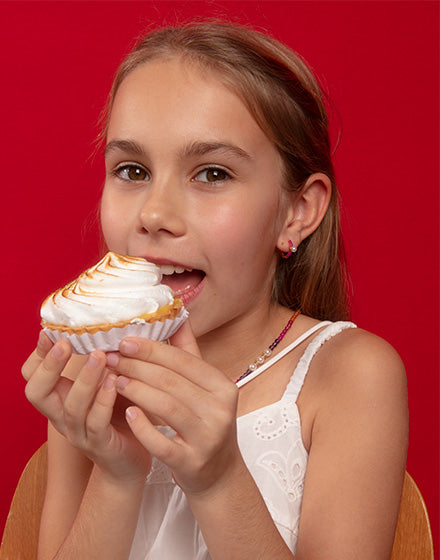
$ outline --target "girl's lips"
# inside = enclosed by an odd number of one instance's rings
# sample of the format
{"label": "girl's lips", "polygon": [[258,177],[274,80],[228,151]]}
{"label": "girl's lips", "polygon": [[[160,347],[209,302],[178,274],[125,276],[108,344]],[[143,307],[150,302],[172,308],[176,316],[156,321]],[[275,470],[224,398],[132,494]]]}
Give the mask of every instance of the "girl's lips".
{"label": "girl's lips", "polygon": [[197,297],[202,290],[204,285],[205,277],[203,277],[203,278],[197,286],[186,291],[179,293],[176,294],[182,301],[185,306],[186,306]]}
{"label": "girl's lips", "polygon": [[185,305],[190,301],[191,301],[199,294],[203,287],[203,282],[206,274],[200,270],[193,270],[191,271],[186,271],[162,276],[162,283],[170,287],[176,296],[180,297]]}

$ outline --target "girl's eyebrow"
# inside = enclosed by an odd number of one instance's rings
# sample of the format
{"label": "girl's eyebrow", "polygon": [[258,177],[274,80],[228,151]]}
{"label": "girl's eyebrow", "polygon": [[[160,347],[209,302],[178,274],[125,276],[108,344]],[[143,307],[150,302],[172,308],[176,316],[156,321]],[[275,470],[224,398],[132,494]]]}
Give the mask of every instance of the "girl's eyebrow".
{"label": "girl's eyebrow", "polygon": [[[193,141],[183,148],[179,154],[183,158],[190,158],[196,156],[202,156],[212,152],[220,152],[232,155],[248,161],[252,159],[251,155],[247,152],[234,144],[227,142],[221,142],[213,141],[209,142]],[[141,156],[145,156],[146,152],[138,142],[131,140],[116,139],[109,142],[105,147],[104,154],[105,156],[114,151],[121,151]]]}
{"label": "girl's eyebrow", "polygon": [[145,155],[145,152],[141,145],[135,141],[129,140],[116,139],[111,141],[105,146],[104,155],[108,155],[111,151],[121,151],[141,156]]}
{"label": "girl's eyebrow", "polygon": [[183,149],[181,155],[184,157],[189,158],[195,156],[202,156],[212,152],[230,153],[230,154],[245,160],[251,160],[252,158],[245,150],[229,142],[216,142],[218,141],[206,142],[194,141]]}

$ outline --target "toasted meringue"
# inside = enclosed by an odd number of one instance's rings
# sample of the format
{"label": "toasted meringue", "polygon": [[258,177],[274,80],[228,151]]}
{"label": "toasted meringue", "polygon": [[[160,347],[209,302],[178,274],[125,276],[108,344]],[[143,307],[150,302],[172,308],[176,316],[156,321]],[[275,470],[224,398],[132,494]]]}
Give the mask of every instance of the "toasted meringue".
{"label": "toasted meringue", "polygon": [[[162,274],[160,268],[142,258],[123,256],[109,251],[101,261],[81,274],[78,278],[53,293],[43,302],[41,310],[42,325],[51,339],[92,336],[108,332],[117,333],[117,340],[105,344],[99,343],[99,347],[104,350],[117,349],[122,336],[145,336],[159,340],[167,339],[188,316],[181,301],[168,286],[161,284]],[[93,345],[78,349],[73,343],[74,349],[81,353],[88,352]],[[155,326],[155,333],[150,327],[157,322],[162,323]],[[144,327],[149,324],[148,333]],[[117,332],[126,329],[123,333]]]}

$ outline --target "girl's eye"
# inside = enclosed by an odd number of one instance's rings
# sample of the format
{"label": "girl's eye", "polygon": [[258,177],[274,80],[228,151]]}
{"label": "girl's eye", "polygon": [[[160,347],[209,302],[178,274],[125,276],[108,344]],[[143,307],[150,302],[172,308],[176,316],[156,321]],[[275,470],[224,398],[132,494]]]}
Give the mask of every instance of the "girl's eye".
{"label": "girl's eye", "polygon": [[205,169],[201,171],[195,176],[195,180],[202,182],[210,183],[221,182],[230,179],[231,175],[225,170],[221,168],[215,167],[211,167]]}
{"label": "girl's eye", "polygon": [[132,164],[122,164],[116,168],[113,172],[116,176],[124,180],[129,181],[144,181],[148,179],[149,175],[146,169],[140,165]]}

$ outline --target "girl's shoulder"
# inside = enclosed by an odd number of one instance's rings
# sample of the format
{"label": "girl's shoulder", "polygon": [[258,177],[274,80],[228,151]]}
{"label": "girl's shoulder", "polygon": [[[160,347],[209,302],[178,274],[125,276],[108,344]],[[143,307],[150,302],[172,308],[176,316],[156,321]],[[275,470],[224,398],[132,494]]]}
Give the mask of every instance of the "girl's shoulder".
{"label": "girl's shoulder", "polygon": [[399,355],[392,345],[382,338],[370,332],[358,327],[354,328],[346,328],[338,332],[337,336],[333,336],[322,348],[321,357],[328,362],[328,366],[334,373],[344,375],[344,372],[363,373],[368,373],[373,376],[377,373],[387,371],[394,372],[400,376],[404,370],[403,363]]}
{"label": "girl's shoulder", "polygon": [[307,351],[312,358],[310,367],[325,365],[326,377],[330,374],[343,376],[350,372],[368,373],[372,376],[384,371],[395,372],[396,376],[406,375],[402,360],[392,345],[382,338],[361,328],[349,321],[319,321],[310,317],[303,317],[305,331],[314,331],[312,336],[305,341]]}
{"label": "girl's shoulder", "polygon": [[310,367],[310,377],[320,389],[326,403],[333,402],[351,402],[360,404],[364,402],[377,402],[384,399],[406,402],[406,375],[403,363],[399,355],[391,345],[379,336],[360,328],[346,328],[325,342],[315,356]]}

